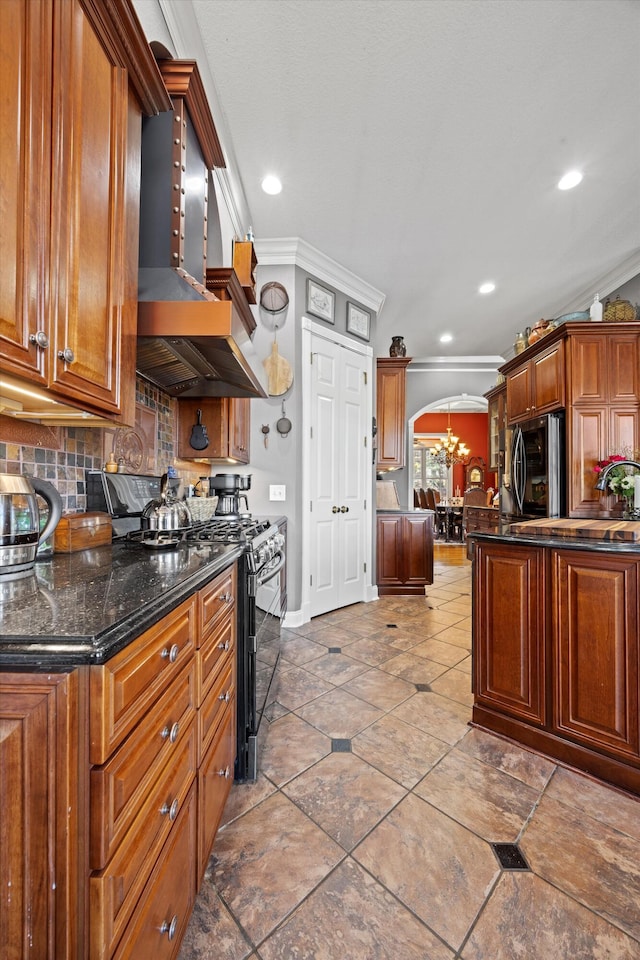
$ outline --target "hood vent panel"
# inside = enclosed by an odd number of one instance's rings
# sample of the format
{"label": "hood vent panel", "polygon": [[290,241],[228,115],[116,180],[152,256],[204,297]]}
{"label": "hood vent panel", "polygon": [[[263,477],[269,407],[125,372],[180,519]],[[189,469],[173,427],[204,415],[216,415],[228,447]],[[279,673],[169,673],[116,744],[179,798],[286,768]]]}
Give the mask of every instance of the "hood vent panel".
{"label": "hood vent panel", "polygon": [[159,67],[174,103],[172,112],[145,120],[142,143],[141,213],[138,310],[137,373],[174,397],[267,397],[267,379],[263,365],[256,356],[251,339],[257,326],[243,289],[233,269],[221,267],[206,271],[207,230],[212,230],[209,176],[211,167],[225,165],[197,66],[194,61],[159,61]]}

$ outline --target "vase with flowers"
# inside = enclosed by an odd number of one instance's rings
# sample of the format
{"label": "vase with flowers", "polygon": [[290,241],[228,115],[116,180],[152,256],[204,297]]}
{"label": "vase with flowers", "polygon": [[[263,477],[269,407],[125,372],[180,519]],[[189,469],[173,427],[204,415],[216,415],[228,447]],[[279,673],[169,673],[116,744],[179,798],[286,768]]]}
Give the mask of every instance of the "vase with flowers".
{"label": "vase with flowers", "polygon": [[640,472],[629,464],[629,457],[621,454],[614,454],[597,462],[593,470],[597,475],[606,468],[610,467],[606,480],[608,489],[622,501],[622,515],[624,519],[635,519],[638,512],[634,507],[638,507],[635,502],[636,490],[636,477]]}

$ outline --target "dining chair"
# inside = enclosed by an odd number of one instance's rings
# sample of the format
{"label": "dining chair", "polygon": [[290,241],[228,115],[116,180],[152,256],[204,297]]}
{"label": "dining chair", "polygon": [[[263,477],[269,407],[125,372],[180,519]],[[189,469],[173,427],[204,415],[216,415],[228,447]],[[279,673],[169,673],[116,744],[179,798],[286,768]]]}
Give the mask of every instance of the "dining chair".
{"label": "dining chair", "polygon": [[423,488],[419,488],[418,493],[419,501],[419,505],[421,509],[429,509],[426,493]]}

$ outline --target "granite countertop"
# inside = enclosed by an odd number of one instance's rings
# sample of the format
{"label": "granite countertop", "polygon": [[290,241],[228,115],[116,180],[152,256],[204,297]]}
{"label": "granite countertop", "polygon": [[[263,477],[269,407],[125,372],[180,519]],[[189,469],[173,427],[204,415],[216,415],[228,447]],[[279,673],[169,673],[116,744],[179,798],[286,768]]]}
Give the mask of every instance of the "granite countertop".
{"label": "granite countertop", "polygon": [[491,533],[469,532],[466,540],[475,541],[494,542],[498,541],[516,545],[549,547],[557,549],[576,550],[595,552],[635,554],[640,558],[640,541],[604,540],[577,537],[543,535],[516,533]]}
{"label": "granite countertop", "polygon": [[84,664],[102,664],[232,563],[242,552],[237,545],[203,544],[196,547],[181,545],[170,551],[149,551],[137,544],[117,543],[71,554],[55,554],[53,559],[36,562],[34,573],[23,579],[0,583],[0,669],[61,670]]}

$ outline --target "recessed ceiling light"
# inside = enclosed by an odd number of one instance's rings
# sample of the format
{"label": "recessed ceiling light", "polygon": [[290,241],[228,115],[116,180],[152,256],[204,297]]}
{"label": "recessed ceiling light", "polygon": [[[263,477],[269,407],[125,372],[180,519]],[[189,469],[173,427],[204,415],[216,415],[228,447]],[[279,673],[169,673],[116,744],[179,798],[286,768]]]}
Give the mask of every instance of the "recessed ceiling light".
{"label": "recessed ceiling light", "polygon": [[282,184],[278,177],[271,175],[267,175],[262,181],[261,185],[264,192],[270,195],[276,195],[280,193],[282,189]]}
{"label": "recessed ceiling light", "polygon": [[495,284],[492,282],[487,282],[482,284],[479,288],[479,293],[484,294],[492,293],[495,289]]}
{"label": "recessed ceiling light", "polygon": [[583,177],[582,173],[576,170],[573,170],[564,175],[558,183],[558,188],[562,190],[568,190],[573,188],[579,184],[582,181]]}
{"label": "recessed ceiling light", "polygon": [[449,333],[444,333],[446,334],[441,335],[440,340],[441,343],[448,343],[452,341],[453,340],[453,336]]}

